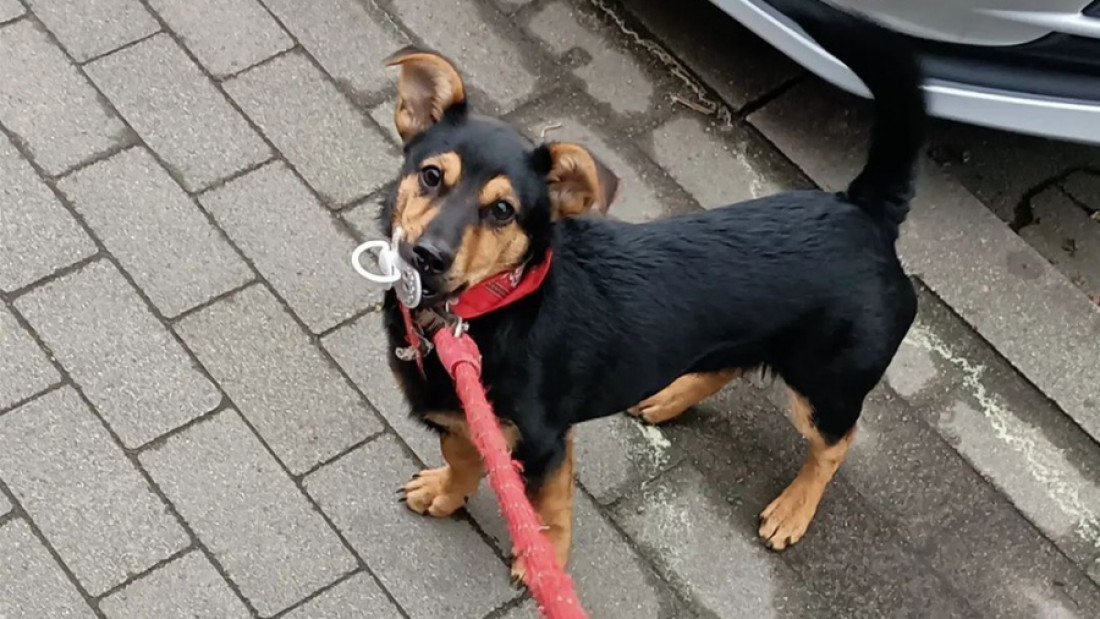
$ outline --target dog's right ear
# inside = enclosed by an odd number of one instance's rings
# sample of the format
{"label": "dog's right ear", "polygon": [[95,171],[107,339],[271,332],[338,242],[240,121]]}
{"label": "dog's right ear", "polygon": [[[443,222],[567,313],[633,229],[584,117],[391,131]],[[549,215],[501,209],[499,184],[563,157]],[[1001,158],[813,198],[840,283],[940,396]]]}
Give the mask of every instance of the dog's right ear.
{"label": "dog's right ear", "polygon": [[457,105],[465,105],[466,100],[464,87],[461,77],[450,61],[434,51],[408,46],[389,56],[384,63],[388,66],[400,66],[401,71],[398,84],[398,98],[395,114],[396,128],[403,141],[407,142],[440,120],[447,110]]}
{"label": "dog's right ear", "polygon": [[553,220],[582,215],[594,210],[605,215],[618,193],[619,179],[598,159],[584,147],[574,143],[556,142],[537,146],[532,153],[532,161],[536,171],[546,176]]}

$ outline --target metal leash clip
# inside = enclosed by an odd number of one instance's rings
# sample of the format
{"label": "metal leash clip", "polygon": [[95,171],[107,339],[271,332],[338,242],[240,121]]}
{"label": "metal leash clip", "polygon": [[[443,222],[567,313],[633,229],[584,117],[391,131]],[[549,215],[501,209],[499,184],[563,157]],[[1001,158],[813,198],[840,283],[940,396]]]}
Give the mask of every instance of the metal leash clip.
{"label": "metal leash clip", "polygon": [[[351,264],[358,274],[374,283],[383,285],[385,290],[393,288],[399,301],[408,308],[418,307],[422,297],[422,286],[419,272],[401,257],[398,250],[399,244],[404,234],[400,228],[396,228],[390,241],[378,239],[365,242],[360,245],[351,253]],[[362,264],[362,256],[368,252],[373,252],[380,273],[370,271]]]}
{"label": "metal leash clip", "polygon": [[453,312],[454,299],[449,299],[444,305],[443,313],[441,317],[447,325],[452,327],[454,337],[460,337],[468,331],[469,327],[468,323],[458,315]]}
{"label": "metal leash clip", "polygon": [[419,348],[411,346],[398,347],[394,349],[395,356],[399,359],[406,362],[415,360],[419,357],[426,357],[434,349],[434,345],[422,336],[419,336],[420,342]]}

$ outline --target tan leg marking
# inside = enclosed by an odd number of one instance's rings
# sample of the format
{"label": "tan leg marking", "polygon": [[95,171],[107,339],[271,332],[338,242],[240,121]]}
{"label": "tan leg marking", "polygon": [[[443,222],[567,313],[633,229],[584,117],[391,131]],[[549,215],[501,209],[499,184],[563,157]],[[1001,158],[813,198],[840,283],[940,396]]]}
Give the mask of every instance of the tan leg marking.
{"label": "tan leg marking", "polygon": [[469,497],[477,491],[483,472],[481,459],[476,449],[465,434],[449,431],[440,437],[441,449],[446,465],[440,468],[423,470],[418,473],[404,486],[405,500],[409,509],[420,514],[427,514],[441,518],[448,517],[464,505]]}
{"label": "tan leg marking", "polygon": [[678,378],[659,392],[627,410],[629,414],[639,417],[651,424],[659,424],[679,416],[689,408],[714,394],[730,381],[741,376],[743,371],[738,369],[705,373],[693,373],[684,375]]}
{"label": "tan leg marking", "polygon": [[[556,471],[547,477],[540,488],[532,495],[532,503],[545,529],[545,533],[554,549],[560,566],[564,569],[568,562],[571,544],[574,485],[574,461],[573,434],[571,430],[566,437],[565,455],[561,464]],[[515,557],[512,566],[512,577],[517,582],[521,582],[525,573],[525,567],[522,557]]]}
{"label": "tan leg marking", "polygon": [[792,390],[791,395],[793,420],[796,427],[809,443],[809,452],[806,460],[796,477],[784,491],[764,509],[760,516],[762,521],[758,532],[767,547],[778,551],[796,543],[802,538],[814,516],[827,486],[845,457],[855,433],[854,428],[834,445],[828,445],[812,422],[813,409],[806,399]]}
{"label": "tan leg marking", "polygon": [[[420,471],[402,489],[407,506],[414,512],[442,518],[448,517],[465,505],[467,501],[478,489],[484,470],[480,455],[469,437],[468,429],[463,416],[458,413],[429,413],[428,419],[446,429],[440,438],[441,450],[446,466]],[[514,424],[503,422],[502,429],[509,447],[514,447],[520,435]]]}

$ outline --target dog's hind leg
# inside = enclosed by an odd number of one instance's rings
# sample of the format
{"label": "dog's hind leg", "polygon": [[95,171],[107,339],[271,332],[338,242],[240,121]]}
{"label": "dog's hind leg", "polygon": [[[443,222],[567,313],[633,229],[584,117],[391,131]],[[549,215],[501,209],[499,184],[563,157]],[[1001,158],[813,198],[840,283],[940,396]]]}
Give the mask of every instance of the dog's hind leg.
{"label": "dog's hind leg", "polygon": [[791,394],[792,417],[796,427],[809,443],[809,452],[803,465],[796,477],[784,491],[762,511],[759,533],[766,546],[774,550],[781,550],[799,541],[805,533],[816,512],[827,486],[845,458],[855,432],[854,423],[858,414],[850,416],[853,424],[837,439],[831,439],[822,433],[815,422],[813,407],[806,398],[792,389]]}
{"label": "dog's hind leg", "polygon": [[[571,548],[573,504],[575,480],[574,473],[574,453],[572,431],[565,437],[564,456],[558,467],[542,480],[541,484],[531,494],[532,504],[539,516],[545,533],[554,549],[560,566],[564,569],[568,561]],[[512,563],[512,576],[517,582],[522,580],[525,570],[523,558],[516,556]]]}
{"label": "dog's hind leg", "polygon": [[629,409],[627,413],[641,418],[648,423],[657,424],[665,422],[679,416],[689,408],[718,392],[728,382],[742,375],[743,371],[738,369],[702,372],[686,374],[681,376],[657,393]]}

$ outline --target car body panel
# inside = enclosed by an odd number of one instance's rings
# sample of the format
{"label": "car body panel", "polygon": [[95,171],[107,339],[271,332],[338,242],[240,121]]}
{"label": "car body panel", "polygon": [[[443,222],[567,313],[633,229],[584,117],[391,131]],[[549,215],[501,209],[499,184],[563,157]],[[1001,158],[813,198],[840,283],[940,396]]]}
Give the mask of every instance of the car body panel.
{"label": "car body panel", "polygon": [[835,5],[865,13],[902,32],[920,37],[948,42],[992,46],[1015,45],[1034,41],[1053,32],[1076,34],[1087,32],[1100,39],[1100,20],[1083,16],[1081,12],[1091,0],[833,0]]}
{"label": "car body panel", "polygon": [[[1018,90],[997,88],[933,78],[925,85],[930,113],[935,116],[983,126],[1077,142],[1100,144],[1100,100],[1051,96]],[[1080,12],[1089,2],[1082,0],[985,0],[839,0],[835,3],[863,11],[893,28],[916,36],[921,29],[910,24],[917,14],[912,11],[899,13],[895,8],[901,6],[937,6],[957,3],[967,7],[970,18],[959,17],[959,24],[968,24],[965,30],[974,30],[976,22],[983,22],[978,39],[984,46],[995,40],[1024,42],[1052,33],[1035,24],[1019,25],[1023,18],[1016,12],[1009,17],[976,12],[975,7],[1019,11],[1026,4],[1046,6]],[[870,96],[865,86],[848,68],[822,49],[797,26],[766,0],[711,0],[714,4],[802,66],[835,85],[863,97]],[[938,36],[937,40],[971,44],[961,31],[953,41],[948,36]],[[1091,16],[1084,20],[1099,21]],[[1043,18],[1051,18],[1051,10]]]}

